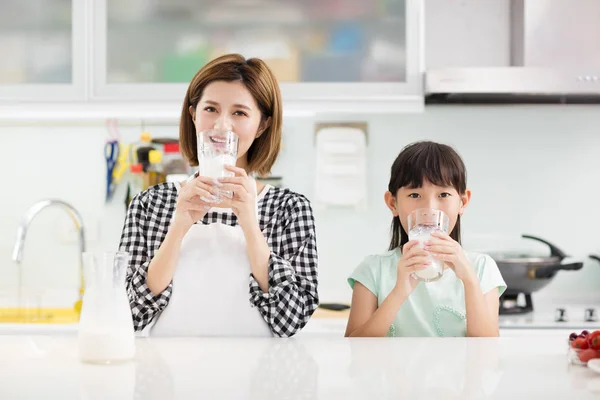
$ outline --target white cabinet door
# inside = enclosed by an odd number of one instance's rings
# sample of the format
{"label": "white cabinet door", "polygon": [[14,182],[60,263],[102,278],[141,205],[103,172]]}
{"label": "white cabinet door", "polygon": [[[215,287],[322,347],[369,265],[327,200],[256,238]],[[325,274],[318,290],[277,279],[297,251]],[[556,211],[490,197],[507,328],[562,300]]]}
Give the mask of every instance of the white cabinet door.
{"label": "white cabinet door", "polygon": [[0,8],[0,102],[28,101],[81,100],[85,98],[85,2],[80,0],[1,0]]}
{"label": "white cabinet door", "polygon": [[222,0],[217,2],[204,0],[99,0],[94,3],[94,87],[92,95],[95,100],[144,100],[182,102],[189,82],[197,70],[209,60],[226,53],[235,52],[248,57],[259,57],[265,60],[281,83],[285,111],[290,109],[337,112],[402,112],[407,105],[422,107],[422,52],[423,0]]}

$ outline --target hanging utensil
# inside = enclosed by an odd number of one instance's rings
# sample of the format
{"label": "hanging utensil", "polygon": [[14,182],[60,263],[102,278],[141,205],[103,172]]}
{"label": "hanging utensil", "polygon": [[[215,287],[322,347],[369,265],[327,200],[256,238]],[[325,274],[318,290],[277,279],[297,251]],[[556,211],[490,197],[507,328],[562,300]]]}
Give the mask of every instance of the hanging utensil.
{"label": "hanging utensil", "polygon": [[119,158],[120,150],[120,136],[116,120],[107,120],[106,123],[108,134],[108,138],[104,149],[107,168],[106,195],[106,203],[110,200],[114,191],[115,183],[113,174],[114,176],[115,167]]}
{"label": "hanging utensil", "polygon": [[105,146],[105,156],[107,168],[106,185],[106,203],[110,200],[114,191],[113,174],[116,162],[118,158],[119,152],[118,142],[111,141],[113,142],[107,142]]}

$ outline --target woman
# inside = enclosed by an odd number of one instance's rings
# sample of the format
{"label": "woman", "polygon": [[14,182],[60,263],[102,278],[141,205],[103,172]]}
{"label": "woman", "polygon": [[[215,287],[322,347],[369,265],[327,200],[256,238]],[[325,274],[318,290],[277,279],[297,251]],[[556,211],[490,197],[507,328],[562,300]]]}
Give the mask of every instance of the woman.
{"label": "woman", "polygon": [[[304,327],[318,305],[317,280],[317,252],[313,213],[309,201],[302,195],[255,181],[251,176],[255,173],[268,174],[277,157],[281,143],[282,108],[280,91],[275,77],[262,60],[233,54],[215,59],[202,68],[191,81],[184,101],[180,124],[180,143],[183,155],[193,167],[198,165],[196,133],[215,127],[223,127],[233,130],[239,137],[237,167],[228,167],[236,176],[218,181],[195,175],[180,183],[162,183],[136,195],[130,204],[121,238],[120,249],[130,253],[132,259],[125,279],[135,327],[139,332],[153,322],[150,334],[158,336],[269,336],[290,337]],[[233,197],[216,204],[206,202],[218,188],[233,192]]]}

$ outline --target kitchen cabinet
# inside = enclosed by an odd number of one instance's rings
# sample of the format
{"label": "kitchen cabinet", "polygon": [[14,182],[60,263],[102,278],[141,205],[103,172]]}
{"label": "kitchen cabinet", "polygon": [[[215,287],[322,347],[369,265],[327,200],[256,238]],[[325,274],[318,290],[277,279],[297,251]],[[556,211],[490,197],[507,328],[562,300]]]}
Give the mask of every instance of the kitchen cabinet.
{"label": "kitchen cabinet", "polygon": [[[0,63],[4,82],[0,80],[0,118],[9,117],[8,108],[15,99],[36,102],[63,100],[50,105],[52,115],[60,114],[60,107],[70,108],[70,113],[95,117],[137,117],[144,113],[155,118],[177,119],[189,81],[197,70],[209,60],[226,53],[235,52],[264,59],[273,71],[281,85],[285,113],[364,113],[422,111],[423,107],[423,0],[258,0],[250,2],[231,0],[217,2],[190,0],[161,1],[157,0],[58,0],[28,1],[11,0],[0,5],[0,15],[11,24],[1,23],[7,37],[20,29],[28,39],[9,40],[0,35],[0,48],[13,49],[12,56]],[[20,9],[36,6],[36,12],[31,14]]]}
{"label": "kitchen cabinet", "polygon": [[497,67],[510,65],[511,0],[482,1],[478,0],[425,0],[426,6],[425,19],[427,23],[425,29],[426,40],[424,50],[428,69],[468,67]]}
{"label": "kitchen cabinet", "polygon": [[95,97],[103,99],[145,99],[182,101],[188,83],[201,65],[220,55],[233,52],[263,58],[273,71],[281,85],[285,108],[318,111],[402,111],[402,106],[413,102],[422,103],[421,22],[423,5],[421,0],[308,0],[261,0],[250,2],[226,0],[220,2],[189,0],[170,1],[140,0],[125,2],[118,0],[96,1],[93,13],[96,17],[94,26],[95,70]]}
{"label": "kitchen cabinet", "polygon": [[3,0],[0,4],[0,83],[0,101],[46,101],[85,100],[85,95],[85,2],[78,0]]}

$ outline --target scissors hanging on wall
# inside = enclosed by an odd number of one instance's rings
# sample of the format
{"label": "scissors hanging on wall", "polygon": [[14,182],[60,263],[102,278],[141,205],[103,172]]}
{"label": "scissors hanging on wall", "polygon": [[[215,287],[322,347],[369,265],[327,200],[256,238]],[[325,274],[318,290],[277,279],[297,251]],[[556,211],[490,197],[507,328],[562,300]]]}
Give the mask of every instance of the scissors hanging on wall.
{"label": "scissors hanging on wall", "polygon": [[106,121],[106,125],[108,133],[108,138],[104,149],[107,169],[106,182],[106,203],[110,200],[114,192],[115,186],[114,173],[116,164],[120,154],[120,134],[118,128],[118,124],[117,120],[112,120],[110,119]]}

